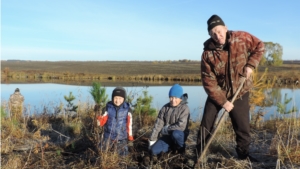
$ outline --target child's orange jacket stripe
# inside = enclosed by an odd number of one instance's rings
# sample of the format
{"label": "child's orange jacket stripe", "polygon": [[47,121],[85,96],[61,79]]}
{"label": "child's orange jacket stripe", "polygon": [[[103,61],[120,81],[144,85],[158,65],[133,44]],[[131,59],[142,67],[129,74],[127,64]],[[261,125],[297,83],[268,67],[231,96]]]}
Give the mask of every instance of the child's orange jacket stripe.
{"label": "child's orange jacket stripe", "polygon": [[134,139],[132,133],[132,116],[131,112],[128,112],[127,121],[127,126],[128,140],[133,141]]}
{"label": "child's orange jacket stripe", "polygon": [[97,119],[100,123],[100,125],[101,127],[105,125],[108,119],[108,113],[105,111],[104,115],[100,116],[97,117]]}

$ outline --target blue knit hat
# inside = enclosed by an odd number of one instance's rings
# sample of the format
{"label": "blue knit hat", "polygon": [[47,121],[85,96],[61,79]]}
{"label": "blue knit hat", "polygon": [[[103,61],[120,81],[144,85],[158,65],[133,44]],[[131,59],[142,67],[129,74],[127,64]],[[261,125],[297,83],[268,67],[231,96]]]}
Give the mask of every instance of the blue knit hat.
{"label": "blue knit hat", "polygon": [[169,97],[174,97],[181,98],[183,94],[183,88],[178,84],[176,84],[172,86],[169,92]]}

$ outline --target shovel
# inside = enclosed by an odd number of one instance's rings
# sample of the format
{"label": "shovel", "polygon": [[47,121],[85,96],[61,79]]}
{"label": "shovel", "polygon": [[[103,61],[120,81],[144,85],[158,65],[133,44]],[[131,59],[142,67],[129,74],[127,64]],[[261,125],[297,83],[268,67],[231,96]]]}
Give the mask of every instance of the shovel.
{"label": "shovel", "polygon": [[[222,107],[222,111],[221,109],[222,114],[219,121],[218,122],[215,128],[211,133],[212,133],[211,136],[207,142],[207,143],[204,148],[200,156],[197,161],[195,166],[198,167],[199,167],[199,163],[201,162],[203,158],[206,154],[206,152],[216,134],[219,129],[225,118],[225,114],[226,116],[228,112],[223,108]],[[235,100],[243,86],[244,83],[246,79],[247,78],[243,77],[241,79],[241,83],[233,97],[231,101],[231,103],[234,103]]]}

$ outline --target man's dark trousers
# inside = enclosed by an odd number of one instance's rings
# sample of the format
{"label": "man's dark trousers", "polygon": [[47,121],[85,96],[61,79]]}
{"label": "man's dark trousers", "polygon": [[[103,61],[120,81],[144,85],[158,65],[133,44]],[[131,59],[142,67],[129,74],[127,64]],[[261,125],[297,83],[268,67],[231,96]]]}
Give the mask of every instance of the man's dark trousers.
{"label": "man's dark trousers", "polygon": [[[251,140],[250,131],[250,120],[249,113],[250,109],[249,102],[249,91],[242,96],[242,97],[237,99],[234,103],[234,107],[229,113],[233,127],[234,131],[235,131],[236,137],[237,148],[238,148],[248,153]],[[204,147],[210,136],[210,134],[209,134],[213,129],[215,120],[216,120],[218,113],[222,108],[222,107],[218,105],[212,100],[208,97],[205,104],[203,117],[202,120],[198,134],[197,139],[197,149],[199,154]]]}

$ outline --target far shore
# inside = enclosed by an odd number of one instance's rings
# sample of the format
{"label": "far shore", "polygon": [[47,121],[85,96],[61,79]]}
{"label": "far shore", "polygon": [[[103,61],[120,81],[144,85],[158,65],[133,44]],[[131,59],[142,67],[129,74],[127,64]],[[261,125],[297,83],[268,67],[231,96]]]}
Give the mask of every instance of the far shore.
{"label": "far shore", "polygon": [[[109,84],[112,83],[120,83],[130,85],[155,85],[172,83],[176,82],[188,85],[201,85],[200,66],[200,61],[181,60],[177,61],[92,61],[60,61],[56,62],[44,61],[28,61],[13,60],[9,61],[1,61],[1,83],[64,83],[62,84],[70,83],[82,85],[89,85],[93,81],[97,81]],[[263,81],[268,82],[274,82],[279,85],[293,85],[299,83],[300,75],[300,61],[284,61],[283,65],[279,66],[259,66],[255,73],[259,76],[265,75]]]}

